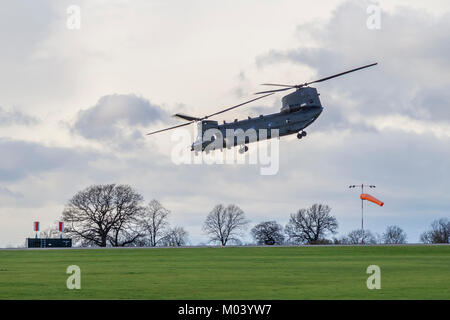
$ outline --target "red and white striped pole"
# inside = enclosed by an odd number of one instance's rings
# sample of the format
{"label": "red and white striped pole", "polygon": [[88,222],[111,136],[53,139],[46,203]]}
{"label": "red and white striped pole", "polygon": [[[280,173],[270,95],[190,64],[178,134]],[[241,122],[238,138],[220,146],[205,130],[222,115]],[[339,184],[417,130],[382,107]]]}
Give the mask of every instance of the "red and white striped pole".
{"label": "red and white striped pole", "polygon": [[59,223],[59,227],[60,237],[62,240],[62,234],[64,230],[64,222],[60,221]]}
{"label": "red and white striped pole", "polygon": [[39,221],[35,221],[33,224],[33,228],[36,233],[35,238],[38,238],[38,233],[40,224]]}

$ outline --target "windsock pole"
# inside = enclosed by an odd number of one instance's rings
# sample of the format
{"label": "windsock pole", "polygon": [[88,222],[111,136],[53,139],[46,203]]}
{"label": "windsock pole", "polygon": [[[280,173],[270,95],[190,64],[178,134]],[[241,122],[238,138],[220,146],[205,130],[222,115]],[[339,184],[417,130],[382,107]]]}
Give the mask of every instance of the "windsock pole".
{"label": "windsock pole", "polygon": [[[363,214],[363,205],[364,201],[365,200],[361,199],[361,222],[362,238],[362,243],[364,246],[364,231]],[[361,194],[363,194],[364,193],[363,188],[364,190],[364,186],[362,183],[361,188]]]}
{"label": "windsock pole", "polygon": [[365,237],[364,228],[364,218],[363,220],[364,214],[363,216],[364,209],[364,205],[363,207],[364,201],[362,197],[362,196],[364,193],[364,186],[368,186],[370,188],[376,188],[376,186],[374,185],[366,185],[363,184],[359,185],[350,185],[349,188],[353,188],[360,187],[361,189],[361,197],[360,195],[361,201],[361,224],[362,240],[362,244],[364,244],[364,235]]}

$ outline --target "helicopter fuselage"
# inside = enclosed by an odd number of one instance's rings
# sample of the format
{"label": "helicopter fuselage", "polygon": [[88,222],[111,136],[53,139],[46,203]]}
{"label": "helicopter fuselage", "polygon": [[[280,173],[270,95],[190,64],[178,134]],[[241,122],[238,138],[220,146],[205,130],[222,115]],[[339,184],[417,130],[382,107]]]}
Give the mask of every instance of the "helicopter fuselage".
{"label": "helicopter fuselage", "polygon": [[[282,107],[280,112],[242,120],[236,120],[232,122],[220,124],[216,121],[208,120],[204,120],[198,123],[198,135],[191,147],[191,151],[199,151],[210,150],[225,148],[230,148],[234,146],[247,144],[252,142],[299,133],[315,121],[320,115],[323,109],[316,88],[305,87],[283,97],[282,102]],[[273,134],[273,130],[278,130],[277,134]]]}
{"label": "helicopter fuselage", "polygon": [[[373,63],[302,84],[291,85],[274,83],[263,83],[262,85],[279,87],[254,93],[261,96],[215,112],[203,117],[196,117],[180,113],[173,115],[189,122],[147,133],[151,135],[197,123],[198,129],[198,136],[191,146],[191,150],[196,152],[203,151],[209,152],[210,150],[228,148],[240,145],[240,153],[248,150],[246,144],[258,141],[297,133],[297,138],[301,139],[307,135],[304,129],[310,125],[319,117],[323,110],[317,90],[309,85],[326,81],[357,71],[377,65],[379,63]],[[208,120],[210,118],[248,104],[257,100],[262,99],[279,92],[283,92],[289,90],[296,90],[282,98],[282,106],[280,112],[242,120],[234,120],[233,122],[220,124],[216,121]]]}

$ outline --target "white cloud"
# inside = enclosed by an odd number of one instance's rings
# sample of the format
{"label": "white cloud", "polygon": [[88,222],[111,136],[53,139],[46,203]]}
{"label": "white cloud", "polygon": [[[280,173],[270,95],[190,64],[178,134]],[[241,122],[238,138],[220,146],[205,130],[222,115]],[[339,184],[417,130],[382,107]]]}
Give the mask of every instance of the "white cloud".
{"label": "white cloud", "polygon": [[21,112],[15,108],[11,109],[13,110],[9,110],[3,109],[0,105],[0,126],[23,125],[32,125],[36,124],[40,122],[37,118],[34,117]]}
{"label": "white cloud", "polygon": [[153,105],[147,100],[132,94],[127,95],[119,94],[114,94],[101,97],[95,105],[87,109],[79,111],[75,122],[72,128],[73,132],[79,134],[85,138],[113,144],[122,148],[129,148],[140,142],[143,138],[142,130],[151,124],[167,120],[168,114],[158,106]]}

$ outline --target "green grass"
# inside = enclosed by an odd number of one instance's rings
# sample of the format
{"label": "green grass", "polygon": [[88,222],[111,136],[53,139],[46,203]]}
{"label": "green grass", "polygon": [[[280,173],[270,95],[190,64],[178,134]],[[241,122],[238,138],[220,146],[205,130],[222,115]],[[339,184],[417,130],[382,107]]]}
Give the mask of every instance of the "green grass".
{"label": "green grass", "polygon": [[[203,248],[62,250],[0,250],[0,299],[450,299],[450,246],[403,246],[387,247],[381,246],[357,247],[281,247]],[[73,264],[81,267],[81,290],[67,290],[66,285],[66,268]],[[373,264],[381,267],[381,290],[368,290],[366,286],[366,268]]]}

